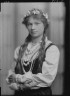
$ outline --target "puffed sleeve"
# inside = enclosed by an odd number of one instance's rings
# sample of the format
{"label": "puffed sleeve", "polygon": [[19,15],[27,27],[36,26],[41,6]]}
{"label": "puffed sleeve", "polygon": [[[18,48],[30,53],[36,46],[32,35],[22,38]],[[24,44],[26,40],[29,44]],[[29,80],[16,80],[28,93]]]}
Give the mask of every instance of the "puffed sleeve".
{"label": "puffed sleeve", "polygon": [[19,46],[15,49],[14,56],[14,57],[15,62],[18,58],[20,46]]}
{"label": "puffed sleeve", "polygon": [[15,49],[14,56],[14,60],[12,64],[11,63],[11,67],[8,71],[8,75],[6,79],[6,80],[9,84],[8,80],[8,77],[13,74],[14,74],[14,69],[16,65],[16,60],[17,60],[20,47],[18,47]]}
{"label": "puffed sleeve", "polygon": [[54,45],[52,46],[51,47],[47,49],[46,53],[45,60],[43,63],[42,69],[42,73],[38,73],[38,74],[33,76],[35,81],[39,83],[38,84],[37,86],[41,87],[45,86],[43,87],[48,86],[50,86],[54,80],[56,76],[58,68],[59,61],[60,53],[58,47],[57,47]]}
{"label": "puffed sleeve", "polygon": [[11,65],[11,69],[14,70],[14,68],[15,68],[18,57],[19,53],[20,46],[19,46],[15,49],[14,54],[14,59],[12,64]]}

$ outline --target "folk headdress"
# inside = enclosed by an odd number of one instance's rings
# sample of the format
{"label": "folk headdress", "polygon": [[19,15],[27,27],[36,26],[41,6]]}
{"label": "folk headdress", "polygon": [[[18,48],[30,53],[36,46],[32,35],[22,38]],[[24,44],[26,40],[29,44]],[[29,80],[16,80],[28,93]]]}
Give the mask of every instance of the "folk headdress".
{"label": "folk headdress", "polygon": [[26,24],[26,19],[31,16],[34,15],[40,15],[47,20],[48,23],[48,14],[43,12],[42,10],[36,8],[32,8],[34,9],[28,11],[26,15],[24,16],[23,21],[23,22],[21,23]]}

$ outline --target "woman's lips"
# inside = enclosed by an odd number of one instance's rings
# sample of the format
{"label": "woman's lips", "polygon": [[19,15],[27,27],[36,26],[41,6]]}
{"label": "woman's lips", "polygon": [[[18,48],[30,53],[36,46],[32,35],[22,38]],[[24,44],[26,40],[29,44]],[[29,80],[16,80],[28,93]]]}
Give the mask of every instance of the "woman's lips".
{"label": "woman's lips", "polygon": [[30,33],[37,33],[37,31],[33,31]]}

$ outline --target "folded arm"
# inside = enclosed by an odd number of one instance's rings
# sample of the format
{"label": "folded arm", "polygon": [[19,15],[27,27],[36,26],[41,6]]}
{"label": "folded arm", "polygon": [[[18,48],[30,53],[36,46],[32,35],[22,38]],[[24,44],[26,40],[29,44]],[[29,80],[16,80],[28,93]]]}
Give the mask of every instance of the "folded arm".
{"label": "folded arm", "polygon": [[[33,87],[35,86],[40,87],[44,87],[42,86],[46,87],[51,85],[55,78],[57,73],[58,68],[59,58],[60,54],[58,49],[54,44],[53,46],[49,48],[46,52],[45,62],[44,60],[42,68],[42,73],[34,74],[32,74],[32,77],[30,77],[32,81],[33,82],[28,83],[31,84],[28,86]],[[23,82],[24,80],[24,76],[22,75],[18,76],[20,75],[17,75],[17,78],[20,78],[20,81]],[[29,74],[29,76],[30,76],[30,75]]]}

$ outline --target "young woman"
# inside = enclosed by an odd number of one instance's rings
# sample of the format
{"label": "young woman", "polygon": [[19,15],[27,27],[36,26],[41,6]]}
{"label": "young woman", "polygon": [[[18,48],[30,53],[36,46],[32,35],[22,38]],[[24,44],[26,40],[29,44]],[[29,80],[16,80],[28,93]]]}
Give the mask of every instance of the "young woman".
{"label": "young woman", "polygon": [[33,9],[29,11],[28,12],[24,18],[22,23],[25,24],[25,25],[29,32],[29,34],[25,40],[25,43],[22,45],[16,48],[14,56],[14,68],[9,70],[9,73],[7,78],[7,82],[9,86],[11,89],[15,90],[15,95],[20,96],[38,96],[36,95],[40,96],[42,95],[44,96],[48,95],[52,95],[51,86],[51,85],[55,78],[57,73],[59,58],[60,54],[59,50],[56,45],[55,45],[50,41],[48,39],[46,35],[47,30],[48,26],[48,17],[47,13],[45,14],[39,9]]}

